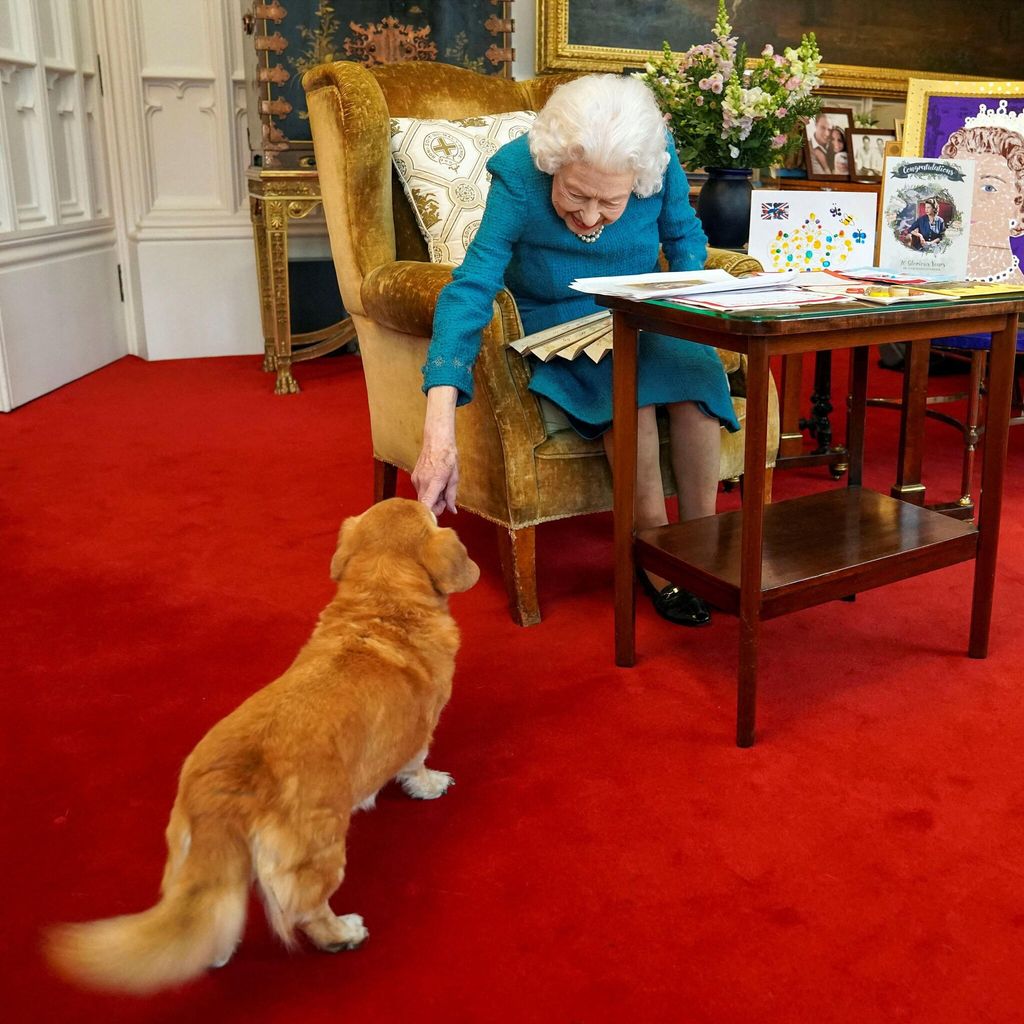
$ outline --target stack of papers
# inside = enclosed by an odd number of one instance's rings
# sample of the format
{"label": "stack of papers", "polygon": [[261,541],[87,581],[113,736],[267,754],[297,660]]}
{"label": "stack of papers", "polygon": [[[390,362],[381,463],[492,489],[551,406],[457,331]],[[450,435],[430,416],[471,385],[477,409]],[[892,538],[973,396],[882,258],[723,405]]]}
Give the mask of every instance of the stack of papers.
{"label": "stack of papers", "polygon": [[737,278],[723,270],[702,270],[685,273],[657,273],[641,275],[576,279],[569,287],[590,294],[610,295],[637,301],[658,300],[693,307],[721,310],[746,310],[764,308],[791,307],[844,300],[835,296],[816,294],[808,289],[813,285],[836,284],[836,276],[827,272],[767,272]]}
{"label": "stack of papers", "polygon": [[572,361],[583,354],[597,363],[612,348],[612,320],[610,310],[596,313],[525,336],[509,343],[509,347],[523,355],[529,354],[546,363],[556,356]]}
{"label": "stack of papers", "polygon": [[[685,273],[664,273],[576,279],[571,285],[574,290],[588,294],[616,296],[637,301],[655,300],[691,308],[718,311],[739,311],[797,309],[811,305],[864,302],[881,306],[928,302],[941,303],[961,298],[1023,293],[1024,289],[1019,285],[948,282],[938,278],[913,277],[877,266],[849,271],[767,272],[737,279],[723,270],[704,270]],[[572,360],[584,355],[597,363],[612,349],[612,314],[607,309],[526,336],[509,343],[515,351],[547,362],[557,357]]]}
{"label": "stack of papers", "polygon": [[805,272],[794,271],[768,272],[737,278],[722,270],[705,270],[686,273],[661,273],[627,276],[577,279],[570,284],[573,289],[590,294],[608,295],[639,301],[655,300],[691,307],[727,311],[792,308],[831,302],[865,302],[876,305],[950,301],[962,297],[973,297],[1022,291],[1021,287],[951,282],[944,276],[912,276],[879,266],[837,272],[825,270]]}

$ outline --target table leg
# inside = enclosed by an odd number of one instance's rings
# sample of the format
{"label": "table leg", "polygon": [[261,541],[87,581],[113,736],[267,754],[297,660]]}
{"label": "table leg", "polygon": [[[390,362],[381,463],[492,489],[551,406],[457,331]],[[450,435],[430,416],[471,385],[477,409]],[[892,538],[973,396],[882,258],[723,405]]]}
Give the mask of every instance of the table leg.
{"label": "table leg", "polygon": [[265,214],[269,269],[272,300],[276,374],[275,394],[294,394],[300,390],[291,372],[292,352],[289,302],[288,265],[288,202],[283,200],[265,200]]}
{"label": "table leg", "polygon": [[891,496],[918,505],[924,505],[925,489],[921,477],[930,341],[920,340],[907,343],[904,373],[896,483],[891,489]]}
{"label": "table leg", "polygon": [[812,410],[809,418],[800,420],[800,427],[807,430],[818,441],[818,447],[811,454],[818,455],[831,453],[832,447],[832,429],[830,415],[834,408],[831,401],[831,375],[832,355],[830,351],[815,352],[814,392],[811,397]]}
{"label": "table leg", "polygon": [[850,404],[847,429],[847,440],[849,467],[848,486],[862,486],[865,427],[867,396],[867,379],[869,350],[867,346],[853,349],[850,356]]}
{"label": "table leg", "polygon": [[1001,512],[1004,474],[1008,443],[1008,432],[1014,377],[1015,346],[1018,327],[1018,317],[1011,314],[1004,329],[993,333],[989,366],[989,387],[987,396],[983,468],[978,514],[978,547],[975,568],[969,648],[969,655],[974,658],[987,657],[996,567],[996,561]]}
{"label": "table leg", "polygon": [[276,371],[276,359],[274,333],[274,322],[268,239],[266,229],[262,199],[250,196],[250,213],[253,232],[260,305],[261,323],[264,340],[264,350],[263,371],[268,372]]}
{"label": "table leg", "polygon": [[780,402],[780,435],[779,458],[800,456],[803,450],[803,434],[799,427],[803,361],[803,354],[793,354],[782,357],[782,376]]}
{"label": "table leg", "polygon": [[[811,396],[812,409],[809,418],[800,418],[799,411],[803,354],[792,354],[783,357],[780,415],[780,445],[776,468],[780,469],[827,465],[833,479],[839,479],[847,469],[847,452],[845,447],[832,445],[832,429],[829,415],[833,409],[831,401],[831,351],[816,352],[814,390]],[[804,429],[818,442],[813,452],[803,453]]]}
{"label": "table leg", "polygon": [[638,330],[616,312],[613,316],[613,496],[614,513],[615,589],[615,661],[618,666],[629,667],[635,663],[635,580],[634,557],[635,503],[637,453],[637,361]]}
{"label": "table leg", "polygon": [[737,712],[737,746],[752,747],[755,738],[756,692],[760,629],[765,473],[769,384],[769,363],[766,347],[754,340],[748,352],[744,463],[744,491],[742,511],[740,586],[740,631]]}

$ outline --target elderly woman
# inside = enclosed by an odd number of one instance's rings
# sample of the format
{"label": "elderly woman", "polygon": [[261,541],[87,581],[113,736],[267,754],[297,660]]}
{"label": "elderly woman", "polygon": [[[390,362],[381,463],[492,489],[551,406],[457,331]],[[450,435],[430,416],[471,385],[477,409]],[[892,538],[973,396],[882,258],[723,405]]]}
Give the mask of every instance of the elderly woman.
{"label": "elderly woman", "polygon": [[[568,288],[574,278],[657,271],[660,244],[673,272],[704,267],[707,241],[688,202],[688,185],[652,94],[639,80],[596,74],[562,85],[553,94],[528,134],[503,146],[487,164],[492,178],[483,220],[463,262],[439,298],[424,375],[427,404],[423,446],[412,477],[419,498],[436,512],[455,509],[458,468],[454,423],[455,407],[473,398],[472,368],[496,292],[506,286],[514,296],[527,334],[598,311],[594,298]],[[663,404],[668,410],[672,460],[682,520],[715,514],[721,429],[738,430],[723,369],[713,349],[651,333],[640,333],[638,375],[639,421],[636,516],[640,529],[668,523],[659,465],[659,444],[655,408]],[[585,359],[532,362],[531,390],[563,408],[573,428],[586,438],[601,436],[611,456],[611,358],[596,363]],[[660,615],[675,623],[692,626],[707,624],[711,617],[704,601],[660,578],[641,574],[641,581]]]}

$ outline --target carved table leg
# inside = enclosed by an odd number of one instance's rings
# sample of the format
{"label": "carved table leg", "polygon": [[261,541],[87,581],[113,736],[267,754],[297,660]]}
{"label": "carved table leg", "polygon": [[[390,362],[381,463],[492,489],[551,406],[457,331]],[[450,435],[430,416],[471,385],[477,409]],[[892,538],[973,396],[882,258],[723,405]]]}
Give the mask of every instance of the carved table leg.
{"label": "carved table leg", "polygon": [[274,394],[295,394],[300,390],[291,372],[292,354],[289,302],[288,267],[288,201],[272,199],[265,202],[266,233],[273,316],[275,363],[277,376]]}
{"label": "carved table leg", "polygon": [[815,354],[814,390],[811,396],[812,409],[810,418],[799,420],[800,429],[807,431],[819,444],[810,454],[818,456],[837,455],[841,457],[830,466],[830,473],[837,480],[848,468],[845,449],[832,446],[832,428],[830,415],[834,408],[831,399],[831,379],[832,353],[828,351],[820,351]]}
{"label": "carved table leg", "polygon": [[273,372],[276,368],[276,359],[274,335],[274,319],[267,233],[262,200],[256,197],[250,197],[250,212],[253,232],[260,304],[261,323],[264,340],[264,357],[262,369],[266,372]]}

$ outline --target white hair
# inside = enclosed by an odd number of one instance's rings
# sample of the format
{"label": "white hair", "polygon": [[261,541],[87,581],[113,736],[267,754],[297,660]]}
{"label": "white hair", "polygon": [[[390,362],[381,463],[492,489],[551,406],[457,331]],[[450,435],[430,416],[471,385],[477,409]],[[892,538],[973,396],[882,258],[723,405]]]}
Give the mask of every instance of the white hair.
{"label": "white hair", "polygon": [[579,160],[607,173],[632,172],[635,177],[633,191],[639,198],[647,197],[661,190],[665,171],[669,161],[664,120],[651,91],[640,80],[610,74],[595,74],[578,78],[558,87],[540,112],[529,133],[529,146],[535,167],[552,175],[566,165]]}

